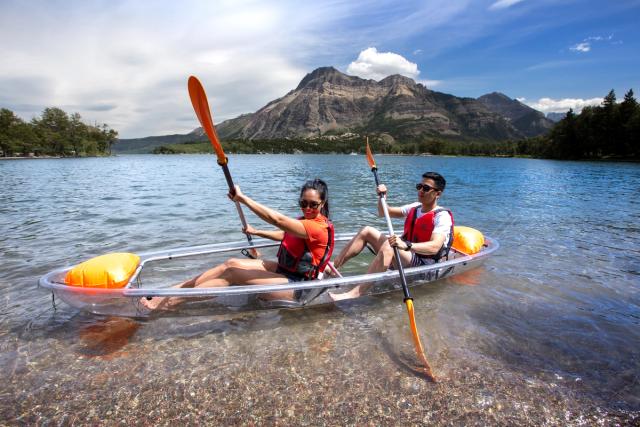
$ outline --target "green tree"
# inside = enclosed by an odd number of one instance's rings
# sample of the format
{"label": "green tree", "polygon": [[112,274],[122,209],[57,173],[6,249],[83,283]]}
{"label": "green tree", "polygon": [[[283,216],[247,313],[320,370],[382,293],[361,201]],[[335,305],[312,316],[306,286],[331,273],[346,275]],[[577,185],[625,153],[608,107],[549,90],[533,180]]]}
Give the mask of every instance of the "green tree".
{"label": "green tree", "polygon": [[638,134],[636,129],[634,132],[634,120],[635,122],[634,116],[640,111],[640,107],[634,96],[633,90],[631,88],[625,95],[623,102],[619,106],[619,115],[622,128],[621,131],[621,137],[623,141],[621,145],[621,155],[626,156],[632,155],[637,152],[638,140]]}
{"label": "green tree", "polygon": [[18,142],[15,137],[15,127],[24,122],[10,110],[3,108],[0,111],[0,150],[2,150],[2,155],[5,157],[14,155],[18,149]]}
{"label": "green tree", "polygon": [[636,108],[635,112],[633,114],[627,123],[625,127],[626,135],[627,133],[629,156],[637,159],[640,158],[640,108]]}
{"label": "green tree", "polygon": [[613,88],[604,99],[603,104],[603,117],[602,138],[603,148],[607,151],[609,155],[620,155],[623,150],[624,143],[623,142],[619,112],[619,107],[616,101],[616,97]]}
{"label": "green tree", "polygon": [[80,154],[86,152],[84,145],[87,140],[87,126],[81,121],[81,117],[79,113],[75,113],[70,116],[67,133],[67,138],[71,147],[72,147],[75,156],[80,156]]}
{"label": "green tree", "polygon": [[43,141],[46,150],[51,154],[64,155],[71,151],[69,140],[69,133],[70,121],[67,113],[60,109],[55,107],[49,107],[44,110],[40,119],[34,119],[33,123],[39,136]]}

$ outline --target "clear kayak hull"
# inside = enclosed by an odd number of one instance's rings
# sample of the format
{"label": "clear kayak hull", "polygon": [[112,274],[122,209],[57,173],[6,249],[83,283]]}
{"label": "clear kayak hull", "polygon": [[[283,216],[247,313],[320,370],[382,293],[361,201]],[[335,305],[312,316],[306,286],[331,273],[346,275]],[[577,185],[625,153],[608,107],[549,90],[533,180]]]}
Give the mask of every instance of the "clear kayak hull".
{"label": "clear kayak hull", "polygon": [[[141,299],[147,297],[181,297],[187,301],[169,311],[176,314],[219,314],[275,308],[299,308],[333,303],[327,291],[334,293],[345,292],[360,284],[365,290],[362,296],[379,294],[401,289],[401,285],[398,272],[391,270],[383,273],[365,274],[350,274],[340,277],[276,285],[231,286],[220,288],[176,288],[170,286],[180,281],[167,281],[171,268],[160,269],[146,278],[143,272],[150,269],[152,264],[164,261],[188,260],[199,257],[218,256],[227,258],[249,247],[245,241],[140,253],[141,264],[125,287],[112,289],[68,286],[64,282],[65,275],[72,267],[55,270],[41,277],[38,283],[39,287],[49,290],[59,299],[73,307],[96,314],[130,317],[147,317],[163,310],[152,312],[141,304]],[[485,236],[485,245],[477,254],[467,255],[452,250],[448,260],[436,264],[404,269],[409,287],[424,285],[477,267],[499,248],[498,241]],[[260,298],[261,294],[285,290],[299,291],[300,297],[295,301],[266,301]],[[277,247],[279,243],[263,239],[256,239],[253,246],[266,251]],[[349,241],[353,235],[336,235],[336,243]],[[187,268],[196,268],[190,265],[187,261]],[[205,265],[212,266],[213,262]]]}

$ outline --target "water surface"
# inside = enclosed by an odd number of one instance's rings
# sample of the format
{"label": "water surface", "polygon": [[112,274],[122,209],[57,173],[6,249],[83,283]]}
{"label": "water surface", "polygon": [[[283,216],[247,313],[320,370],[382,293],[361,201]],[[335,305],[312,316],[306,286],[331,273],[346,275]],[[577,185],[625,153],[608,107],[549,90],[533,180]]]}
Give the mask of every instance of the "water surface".
{"label": "water surface", "polygon": [[[431,364],[441,381],[434,385],[406,370],[413,356],[401,294],[389,294],[333,306],[294,311],[279,310],[224,316],[172,317],[141,321],[86,315],[60,303],[54,312],[50,295],[35,286],[38,277],[52,269],[110,251],[139,251],[242,239],[234,207],[226,198],[226,184],[213,155],[149,156],[0,162],[0,373],[0,421],[10,424],[182,423],[337,424],[396,424],[400,423],[558,425],[637,423],[640,415],[640,168],[639,164],[572,162],[514,159],[377,156],[381,179],[388,185],[391,205],[414,201],[414,185],[426,169],[440,171],[449,181],[441,203],[453,210],[457,224],[472,226],[500,240],[501,250],[481,268],[414,291],[417,319]],[[231,174],[246,194],[287,214],[295,215],[298,189],[304,179],[321,177],[329,183],[332,216],[338,232],[351,232],[366,224],[384,228],[384,221],[374,216],[376,199],[371,176],[363,156],[301,155],[230,155]],[[254,216],[248,215],[250,223],[261,225]]]}

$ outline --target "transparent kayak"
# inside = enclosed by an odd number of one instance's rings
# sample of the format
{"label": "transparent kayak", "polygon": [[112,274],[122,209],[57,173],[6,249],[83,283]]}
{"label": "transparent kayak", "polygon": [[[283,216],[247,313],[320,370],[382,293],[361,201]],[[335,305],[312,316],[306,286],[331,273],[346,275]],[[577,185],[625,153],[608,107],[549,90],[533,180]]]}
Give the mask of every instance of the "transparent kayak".
{"label": "transparent kayak", "polygon": [[[277,308],[299,308],[334,303],[329,294],[346,292],[358,285],[364,285],[363,296],[379,294],[401,289],[399,273],[393,270],[381,273],[367,274],[345,270],[343,277],[334,277],[317,280],[274,285],[231,286],[220,288],[176,288],[171,286],[206,270],[233,256],[238,257],[243,249],[256,248],[263,252],[265,259],[275,259],[275,252],[280,243],[265,239],[255,239],[252,247],[245,241],[215,244],[141,253],[139,266],[126,285],[121,288],[92,288],[69,286],[64,283],[64,277],[73,266],[64,267],[47,273],[39,279],[38,286],[52,292],[55,297],[76,308],[96,314],[130,317],[145,317],[168,312],[187,315],[200,314],[219,314]],[[452,249],[447,260],[435,264],[405,269],[408,286],[419,286],[461,273],[478,266],[499,247],[499,242],[485,235],[485,244],[477,254],[467,255]],[[141,299],[148,297],[181,297],[188,300],[168,310],[150,310],[141,304]],[[269,301],[259,298],[261,294],[284,290],[299,291],[300,297],[294,301],[284,300]],[[335,237],[337,249],[352,238],[354,234],[340,234]],[[361,267],[367,264],[360,261]]]}

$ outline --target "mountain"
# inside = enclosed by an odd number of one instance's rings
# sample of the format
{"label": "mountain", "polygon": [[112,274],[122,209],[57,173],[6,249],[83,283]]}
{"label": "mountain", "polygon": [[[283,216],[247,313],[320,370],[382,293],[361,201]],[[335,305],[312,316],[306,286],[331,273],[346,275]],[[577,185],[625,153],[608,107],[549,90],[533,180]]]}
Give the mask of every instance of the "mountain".
{"label": "mountain", "polygon": [[179,134],[160,136],[153,136],[141,138],[127,139],[119,139],[112,147],[112,151],[117,154],[142,154],[151,153],[155,148],[164,145],[183,143],[193,141],[205,141],[207,140],[201,127],[187,134]]}
{"label": "mountain", "polygon": [[530,107],[499,92],[495,92],[478,97],[478,101],[482,103],[488,109],[508,119],[515,128],[526,136],[529,137],[537,136],[547,132],[553,127],[554,122],[546,117],[544,114]]}
{"label": "mountain", "polygon": [[308,138],[347,132],[368,133],[386,133],[399,140],[413,140],[439,136],[460,139],[478,139],[501,140],[526,136],[511,121],[489,109],[480,101],[470,98],[461,98],[431,90],[409,78],[398,75],[392,75],[378,82],[344,74],[332,67],[323,67],[315,70],[304,77],[296,88],[282,97],[271,102],[256,112],[223,122],[216,127],[222,139],[249,139]]}
{"label": "mountain", "polygon": [[[269,103],[254,113],[245,114],[216,125],[218,134],[222,140],[240,139],[247,140],[259,140],[289,138],[298,140],[349,133],[383,135],[388,139],[396,139],[399,143],[439,138],[463,140],[496,140],[519,139],[544,133],[554,124],[541,113],[500,93],[487,94],[477,99],[459,97],[431,90],[409,78],[399,75],[392,75],[380,81],[370,80],[344,74],[332,67],[323,67],[315,70],[305,76],[294,90]],[[116,153],[150,152],[157,146],[205,139],[200,128],[187,135],[175,135],[134,139],[123,139],[113,146]]]}
{"label": "mountain", "polygon": [[566,112],[562,113],[554,112],[549,112],[551,113],[547,113],[546,117],[555,123],[559,122],[561,120],[566,117]]}

